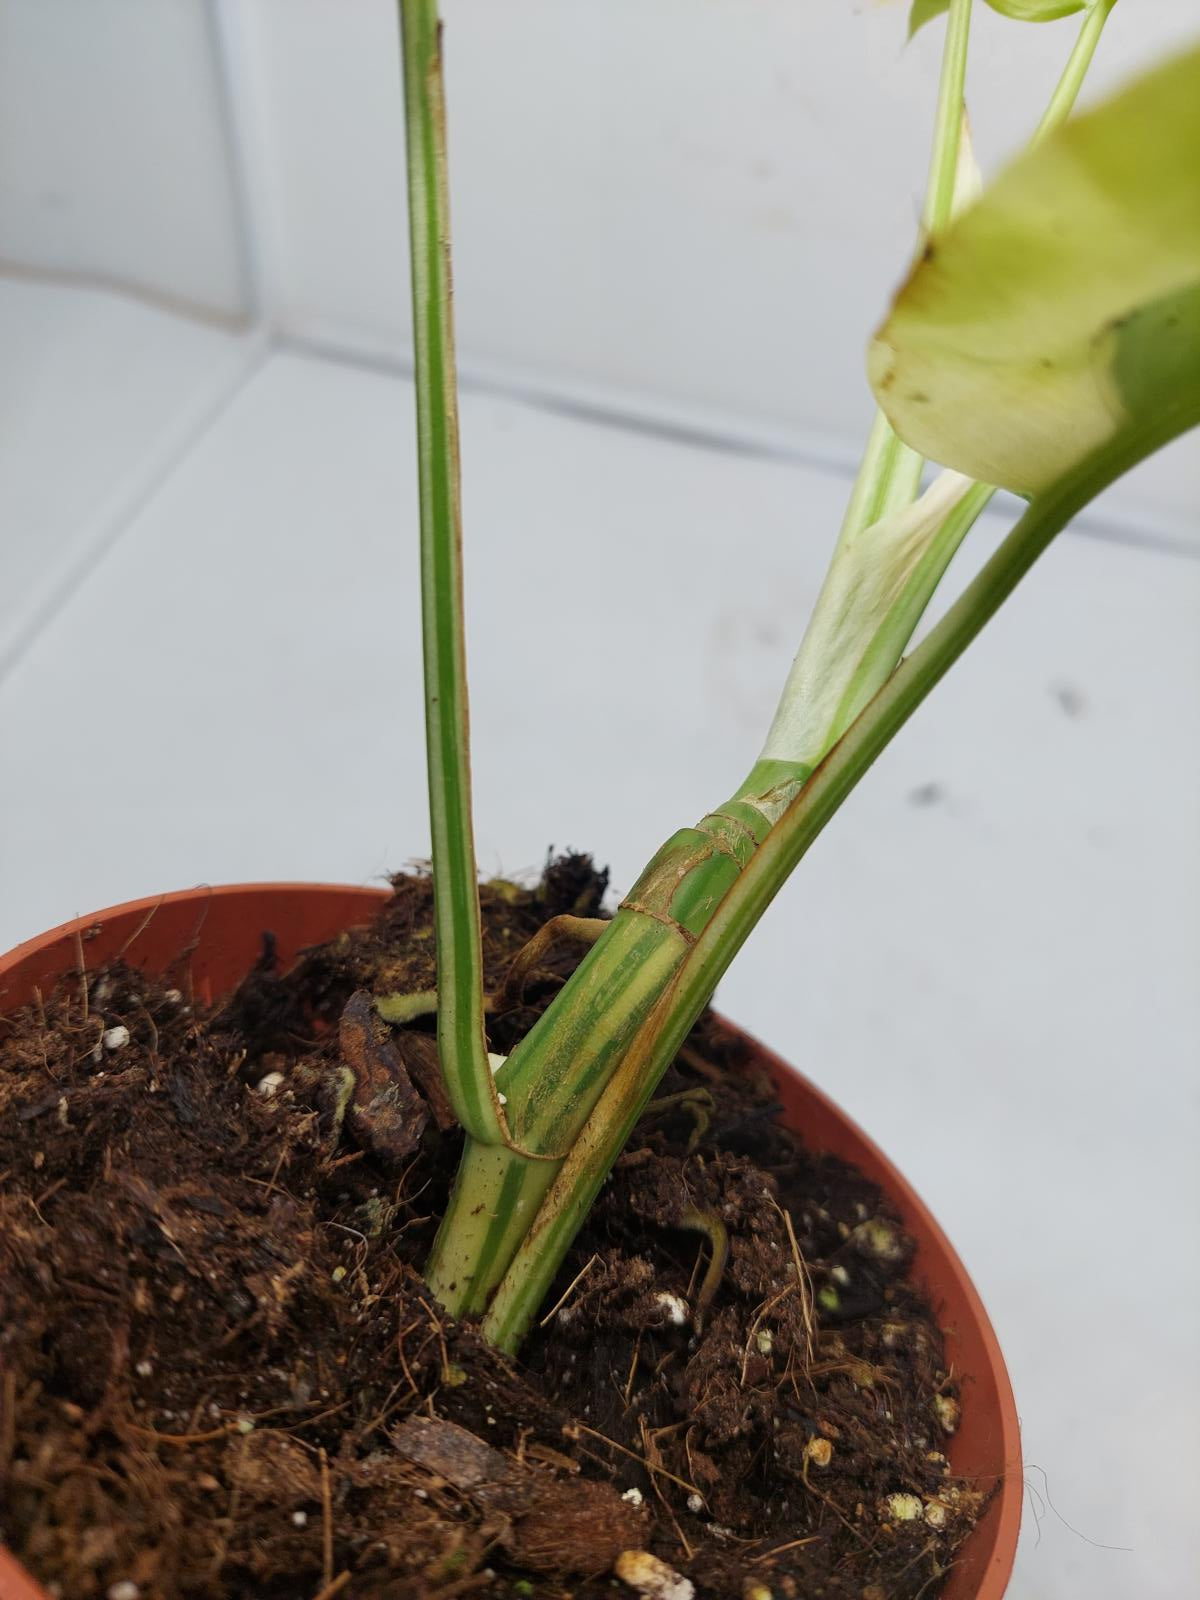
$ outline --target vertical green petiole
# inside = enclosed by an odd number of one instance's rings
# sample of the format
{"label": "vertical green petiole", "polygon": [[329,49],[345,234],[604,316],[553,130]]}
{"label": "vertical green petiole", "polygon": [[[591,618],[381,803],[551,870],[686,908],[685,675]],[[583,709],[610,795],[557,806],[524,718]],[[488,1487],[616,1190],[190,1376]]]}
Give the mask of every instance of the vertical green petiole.
{"label": "vertical green petiole", "polygon": [[942,61],[932,154],[922,215],[922,235],[927,238],[941,231],[949,222],[954,204],[965,93],[965,80],[968,55],[972,0],[950,0]]}
{"label": "vertical green petiole", "polygon": [[1052,97],[1031,141],[1035,145],[1060,126],[1072,111],[1107,20],[1117,0],[1091,0],[1072,51]]}
{"label": "vertical green petiole", "polygon": [[421,591],[428,781],[434,878],[439,1051],[443,1075],[455,1114],[473,1139],[503,1144],[508,1138],[487,1055],[484,1030],[481,931],[471,809],[468,706],[464,638],[459,445],[450,263],[450,240],[440,22],[436,0],[399,0],[403,63],[419,474]]}

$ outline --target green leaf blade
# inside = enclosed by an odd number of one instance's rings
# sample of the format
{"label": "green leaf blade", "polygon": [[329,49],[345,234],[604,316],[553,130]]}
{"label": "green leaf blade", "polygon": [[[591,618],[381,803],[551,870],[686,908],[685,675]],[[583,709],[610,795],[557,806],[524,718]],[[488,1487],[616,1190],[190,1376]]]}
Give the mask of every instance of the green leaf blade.
{"label": "green leaf blade", "polygon": [[[869,354],[868,371],[880,405],[902,438],[921,453],[976,478],[1030,494],[1051,481],[1181,384],[1200,384],[1195,348],[1168,335],[1194,325],[1190,298],[1200,279],[1200,50],[1194,50],[1141,79],[1107,104],[1066,124],[1013,166],[946,232],[934,239],[902,288]],[[1149,309],[1159,301],[1166,307],[1160,326]]]}
{"label": "green leaf blade", "polygon": [[909,16],[909,21],[907,38],[911,40],[921,28],[947,11],[951,0],[912,0]]}
{"label": "green leaf blade", "polygon": [[[1101,5],[1109,8],[1116,0],[986,0],[993,10],[1013,20],[1032,22],[1049,22]],[[911,0],[907,38],[911,40],[919,30],[949,9],[950,0]]]}
{"label": "green leaf blade", "polygon": [[1050,22],[1089,9],[1097,0],[986,0],[993,10],[1012,20],[1028,22]]}

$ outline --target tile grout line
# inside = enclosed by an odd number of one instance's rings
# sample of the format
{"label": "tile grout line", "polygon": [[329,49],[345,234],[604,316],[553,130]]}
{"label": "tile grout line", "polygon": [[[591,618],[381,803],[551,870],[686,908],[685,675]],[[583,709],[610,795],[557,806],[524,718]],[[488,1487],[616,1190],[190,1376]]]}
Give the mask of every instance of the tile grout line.
{"label": "tile grout line", "polygon": [[[650,404],[641,409],[619,395],[586,395],[534,379],[524,379],[460,357],[460,390],[509,400],[529,409],[687,446],[832,473],[851,481],[857,471],[858,457],[832,436],[778,432],[778,437],[695,417],[675,416]],[[1085,512],[1074,520],[1069,531],[1079,536],[1158,554],[1200,561],[1200,548],[1167,521],[1148,515],[1146,531],[1135,531],[1128,523],[1107,513]],[[277,336],[277,349],[282,353],[387,376],[412,379],[412,364],[407,358],[388,349],[357,347],[320,335],[284,331]],[[1018,498],[1000,491],[1000,504],[1018,508]]]}
{"label": "tile grout line", "polygon": [[[350,349],[320,339],[276,333],[262,325],[251,337],[235,373],[213,387],[190,411],[174,435],[153,457],[132,486],[119,493],[78,541],[76,551],[7,641],[0,642],[0,686],[4,683],[32,645],[101,564],[129,528],[272,356],[283,353],[325,364],[410,379],[412,367],[399,355]],[[771,443],[746,435],[623,409],[600,400],[582,399],[477,369],[465,362],[460,380],[463,390],[508,400],[530,409],[696,448],[807,467],[849,478],[853,470],[845,453],[824,453],[816,448]],[[1193,560],[1200,560],[1200,549],[1169,533],[1138,536],[1110,518],[1086,516],[1076,520],[1072,532],[1101,542]]]}
{"label": "tile grout line", "polygon": [[55,574],[9,638],[0,643],[0,683],[1,687],[32,646],[119,543],[139,514],[150,504],[181,464],[190,456],[236,398],[249,384],[275,349],[273,340],[262,330],[250,338],[234,373],[213,384],[182,414],[171,435],[137,473],[132,482],[122,487],[74,542],[59,572]]}
{"label": "tile grout line", "polygon": [[[7,638],[0,636],[0,686],[7,679],[31,647],[108,556],[137,517],[254,378],[277,346],[268,316],[273,275],[262,235],[254,222],[264,190],[261,169],[252,159],[255,148],[243,111],[251,98],[244,92],[249,70],[241,20],[231,9],[231,0],[202,0],[210,54],[219,97],[219,111],[246,306],[243,318],[209,317],[202,308],[166,304],[166,311],[184,319],[223,324],[242,332],[247,342],[236,371],[209,387],[182,413],[171,436],[80,532],[61,567]],[[116,283],[97,286],[153,303],[154,297],[129,284]]]}
{"label": "tile grout line", "polygon": [[275,297],[280,277],[272,242],[271,223],[271,183],[267,171],[257,97],[254,86],[254,53],[247,31],[251,25],[239,0],[204,0],[212,52],[220,94],[220,111],[229,175],[234,197],[234,212],[252,322],[257,327],[272,325]]}

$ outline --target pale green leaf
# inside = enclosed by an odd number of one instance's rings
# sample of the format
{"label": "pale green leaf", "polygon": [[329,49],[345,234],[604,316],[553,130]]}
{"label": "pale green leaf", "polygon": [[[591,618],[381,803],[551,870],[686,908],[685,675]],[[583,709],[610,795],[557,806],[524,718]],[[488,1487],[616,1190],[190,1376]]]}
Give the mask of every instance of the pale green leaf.
{"label": "pale green leaf", "polygon": [[879,403],[902,439],[919,452],[980,480],[1032,494],[1121,430],[1200,383],[1200,51],[1196,49],[1157,69],[1096,110],[1070,121],[1008,169],[945,233],[933,240],[900,292],[869,353],[869,372]]}
{"label": "pale green leaf", "polygon": [[[1041,22],[1055,20],[1086,9],[1097,3],[1111,4],[1114,0],[986,0],[992,9],[1014,20]],[[948,10],[950,0],[912,0],[909,15],[908,39],[912,39],[921,28]]]}
{"label": "pale green leaf", "polygon": [[1096,0],[986,0],[992,9],[1009,18],[1020,21],[1043,22],[1052,21],[1089,8]]}
{"label": "pale green leaf", "polygon": [[910,41],[923,26],[948,10],[950,0],[912,0],[909,16],[908,37]]}

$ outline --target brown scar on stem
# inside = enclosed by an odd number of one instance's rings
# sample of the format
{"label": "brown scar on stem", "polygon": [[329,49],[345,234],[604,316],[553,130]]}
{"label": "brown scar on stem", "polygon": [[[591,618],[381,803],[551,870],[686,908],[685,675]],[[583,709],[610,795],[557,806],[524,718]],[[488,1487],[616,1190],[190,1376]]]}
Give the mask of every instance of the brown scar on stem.
{"label": "brown scar on stem", "polygon": [[621,902],[620,909],[638,913],[658,922],[664,926],[679,934],[686,944],[693,945],[698,937],[682,926],[676,919],[641,902],[627,899]]}

